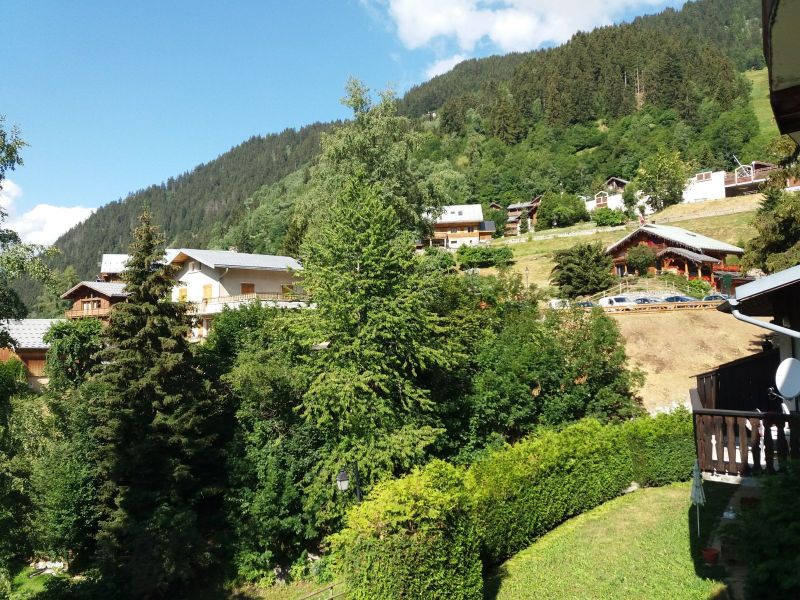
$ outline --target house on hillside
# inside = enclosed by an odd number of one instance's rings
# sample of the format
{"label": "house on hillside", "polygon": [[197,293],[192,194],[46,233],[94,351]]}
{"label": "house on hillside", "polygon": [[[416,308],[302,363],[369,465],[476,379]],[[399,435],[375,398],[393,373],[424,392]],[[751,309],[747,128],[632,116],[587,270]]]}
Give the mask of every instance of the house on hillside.
{"label": "house on hillside", "polygon": [[532,230],[536,222],[536,217],[542,196],[540,195],[527,202],[509,204],[507,211],[507,219],[504,232],[505,236],[519,235],[522,231],[522,224],[523,220],[527,221],[528,230]]}
{"label": "house on hillside", "polygon": [[193,338],[205,338],[210,330],[214,315],[219,314],[224,307],[236,308],[254,301],[260,301],[265,304],[282,308],[297,308],[306,306],[304,294],[299,286],[297,274],[303,268],[296,259],[284,256],[253,254],[225,251],[181,248],[169,261],[178,268],[175,276],[176,284],[172,293],[172,300],[193,302],[193,311],[197,318],[197,325],[193,331]]}
{"label": "house on hillside", "polygon": [[87,317],[98,318],[102,320],[107,320],[112,306],[119,302],[124,302],[128,295],[125,291],[125,284],[120,281],[81,281],[63,294],[60,298],[72,301],[72,306],[64,312],[67,319],[75,319]]}
{"label": "house on hillside", "polygon": [[[591,197],[582,197],[587,211],[591,213],[595,210],[601,208],[608,208],[612,210],[626,210],[623,193],[629,183],[627,180],[617,177],[610,177],[605,183],[603,189],[597,192]],[[636,206],[646,214],[651,214],[652,210],[646,202],[646,197],[640,192],[636,193],[637,201]]]}
{"label": "house on hillside", "polygon": [[756,193],[761,185],[765,183],[771,174],[780,168],[773,164],[760,161],[754,161],[751,163],[742,165],[741,163],[733,172],[725,174],[725,197],[732,197],[747,194]]}
{"label": "house on hillside", "polygon": [[[122,282],[122,274],[125,269],[126,263],[129,258],[129,254],[123,254],[103,253],[100,266],[100,274],[97,280],[109,282]],[[166,248],[164,262],[168,262],[178,253],[176,249]]]}
{"label": "house on hillside", "polygon": [[5,321],[0,325],[13,339],[15,344],[10,348],[0,348],[0,360],[18,359],[24,364],[29,386],[37,390],[47,383],[45,372],[46,355],[49,345],[43,340],[44,336],[53,324],[63,319],[22,319]]}
{"label": "house on hillside", "polygon": [[726,175],[725,171],[719,171],[705,170],[697,173],[689,179],[683,193],[683,203],[692,203],[706,200],[724,198],[726,195],[725,183]]}
{"label": "house on hillside", "polygon": [[726,264],[727,256],[742,256],[744,249],[679,227],[653,224],[647,223],[608,247],[606,253],[612,257],[614,272],[621,277],[630,273],[627,263],[627,253],[630,248],[643,244],[655,250],[656,263],[651,272],[670,272],[684,276],[688,279],[701,279],[708,282],[716,289],[727,288],[731,290],[742,284],[753,280],[740,272],[739,265]]}
{"label": "house on hillside", "polygon": [[762,351],[697,376],[697,387],[690,392],[698,459],[702,471],[716,475],[740,477],[762,472],[772,473],[784,467],[788,458],[800,459],[800,417],[794,400],[783,398],[772,391],[776,386],[776,371],[783,360],[800,357],[800,265],[750,282],[737,288],[733,297],[717,308],[737,319],[763,329],[769,337]]}
{"label": "house on hillside", "polygon": [[461,246],[488,243],[495,231],[495,222],[484,220],[481,204],[467,204],[465,205],[452,205],[442,207],[441,212],[437,218],[430,213],[427,218],[432,221],[432,236],[420,243],[417,247],[432,246],[437,246],[449,249],[456,249]]}

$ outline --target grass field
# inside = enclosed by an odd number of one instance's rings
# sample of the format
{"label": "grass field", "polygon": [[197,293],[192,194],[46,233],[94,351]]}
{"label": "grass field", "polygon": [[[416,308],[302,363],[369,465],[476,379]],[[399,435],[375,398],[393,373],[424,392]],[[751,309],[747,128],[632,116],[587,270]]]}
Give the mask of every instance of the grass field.
{"label": "grass field", "polygon": [[706,568],[699,557],[707,535],[716,523],[735,487],[717,483],[705,483],[707,505],[701,512],[703,540],[696,539],[695,513],[689,502],[690,484],[682,483],[660,488],[644,489],[616,499],[566,522],[502,565],[495,576],[487,580],[485,596],[486,600],[553,600],[704,599],[729,597],[722,579],[725,573],[722,567]]}
{"label": "grass field", "polygon": [[760,128],[760,133],[772,136],[778,135],[778,130],[774,118],[769,98],[769,88],[768,71],[766,69],[746,71],[744,74],[752,84],[751,96],[754,108]]}

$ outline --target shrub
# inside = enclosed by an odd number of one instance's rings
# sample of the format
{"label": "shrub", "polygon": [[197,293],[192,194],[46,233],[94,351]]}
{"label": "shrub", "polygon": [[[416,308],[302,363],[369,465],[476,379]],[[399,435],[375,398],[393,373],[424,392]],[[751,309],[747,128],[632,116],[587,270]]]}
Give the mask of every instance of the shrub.
{"label": "shrub", "polygon": [[544,430],[509,448],[492,453],[472,465],[467,474],[467,485],[473,497],[475,521],[480,535],[484,557],[491,563],[498,562],[527,546],[534,540],[566,519],[598,505],[620,494],[632,481],[632,463],[630,449],[619,426],[603,426],[595,420],[587,419],[560,431]]}
{"label": "shrub", "polygon": [[461,268],[466,269],[480,267],[505,266],[511,263],[513,258],[513,251],[508,247],[494,247],[483,245],[475,246],[461,246],[457,251],[456,256]]}
{"label": "shrub", "polygon": [[695,458],[695,450],[693,429],[691,417],[686,409],[680,408],[672,413],[659,415],[653,418],[636,419],[623,424],[631,451],[633,466],[633,480],[643,486],[661,486],[672,482],[685,480],[690,477]]}
{"label": "shrub", "polygon": [[644,244],[640,244],[631,248],[627,251],[626,260],[629,272],[636,272],[641,276],[647,275],[649,268],[655,265],[656,255],[655,250]]}
{"label": "shrub", "polygon": [[601,207],[592,212],[592,220],[599,226],[614,226],[623,225],[627,222],[628,218],[627,214],[624,211],[611,209],[607,207]]}
{"label": "shrub", "polygon": [[738,540],[738,546],[748,567],[746,585],[748,598],[757,599],[800,598],[800,513],[795,508],[800,492],[800,463],[790,463],[784,472],[764,479],[760,502],[754,509],[744,510],[740,518],[733,522],[731,531]]}
{"label": "shrub", "polygon": [[612,259],[606,255],[604,247],[599,243],[582,243],[563,250],[556,251],[553,255],[555,265],[551,273],[551,282],[558,286],[563,297],[574,298],[583,295],[588,295],[608,289],[612,285],[614,278],[611,271],[612,267]]}
{"label": "shrub", "polygon": [[482,568],[478,548],[478,539],[471,519],[469,498],[464,485],[463,471],[441,461],[434,461],[422,469],[400,479],[388,481],[376,486],[366,501],[350,510],[345,529],[331,537],[333,565],[336,573],[346,579],[348,586],[348,598],[369,600],[389,598],[462,599],[479,599],[482,595]]}
{"label": "shrub", "polygon": [[548,192],[544,194],[537,211],[537,222],[542,224],[542,228],[557,227],[565,227],[583,221],[589,221],[589,215],[586,209],[585,204],[581,199],[574,195],[562,193]]}

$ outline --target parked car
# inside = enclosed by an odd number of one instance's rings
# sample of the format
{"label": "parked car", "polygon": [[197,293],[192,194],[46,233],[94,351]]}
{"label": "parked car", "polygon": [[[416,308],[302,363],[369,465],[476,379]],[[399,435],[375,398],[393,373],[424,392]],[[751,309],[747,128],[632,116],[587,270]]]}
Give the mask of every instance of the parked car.
{"label": "parked car", "polygon": [[676,295],[674,296],[670,296],[664,299],[665,302],[676,303],[692,302],[696,302],[698,300],[686,296]]}
{"label": "parked car", "polygon": [[653,297],[642,297],[634,299],[637,305],[650,304],[662,303],[663,301],[662,299]]}
{"label": "parked car", "polygon": [[714,293],[716,294],[711,294],[704,297],[703,301],[713,302],[711,301],[725,301],[729,299],[728,295],[719,293]]}
{"label": "parked car", "polygon": [[549,302],[549,307],[552,309],[565,309],[569,308],[570,304],[568,300],[564,299],[551,299]]}
{"label": "parked car", "polygon": [[595,305],[593,302],[589,301],[580,301],[573,304],[575,307],[588,308],[594,307]]}
{"label": "parked car", "polygon": [[605,297],[601,298],[598,302],[599,305],[604,307],[617,306],[630,306],[635,304],[629,297],[625,296],[613,296],[611,297]]}

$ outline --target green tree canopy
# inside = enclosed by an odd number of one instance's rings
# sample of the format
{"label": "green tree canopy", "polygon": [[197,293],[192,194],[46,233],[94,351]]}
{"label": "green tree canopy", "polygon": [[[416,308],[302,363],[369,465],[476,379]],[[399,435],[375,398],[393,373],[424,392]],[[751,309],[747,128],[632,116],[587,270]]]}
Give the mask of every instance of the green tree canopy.
{"label": "green tree canopy", "polygon": [[557,251],[554,255],[555,265],[551,274],[551,281],[558,286],[561,293],[564,297],[571,298],[593,294],[607,289],[613,284],[613,277],[611,273],[612,261],[600,243],[588,243],[576,245],[568,249]]}
{"label": "green tree canopy", "polygon": [[643,276],[647,274],[649,268],[655,265],[656,254],[654,250],[645,244],[639,244],[628,249],[626,257],[626,262],[630,273],[634,271]]}
{"label": "green tree canopy", "polygon": [[662,149],[642,161],[637,171],[636,177],[632,185],[640,190],[649,197],[647,201],[653,209],[657,211],[682,201],[682,196],[689,174],[689,167],[681,158],[679,152]]}

